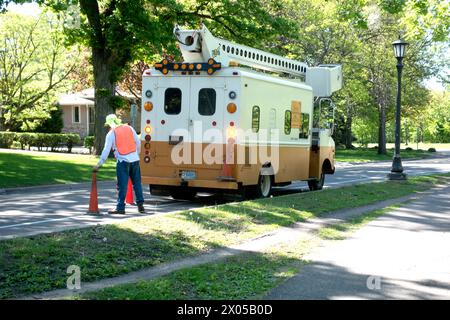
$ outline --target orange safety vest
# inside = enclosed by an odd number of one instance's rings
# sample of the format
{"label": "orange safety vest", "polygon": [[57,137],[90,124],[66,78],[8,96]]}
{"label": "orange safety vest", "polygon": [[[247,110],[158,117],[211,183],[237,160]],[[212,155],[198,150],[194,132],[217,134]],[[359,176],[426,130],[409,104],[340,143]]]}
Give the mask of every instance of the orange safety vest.
{"label": "orange safety vest", "polygon": [[116,149],[120,155],[126,155],[136,151],[136,144],[134,140],[134,136],[132,131],[130,127],[127,125],[120,125],[114,129]]}

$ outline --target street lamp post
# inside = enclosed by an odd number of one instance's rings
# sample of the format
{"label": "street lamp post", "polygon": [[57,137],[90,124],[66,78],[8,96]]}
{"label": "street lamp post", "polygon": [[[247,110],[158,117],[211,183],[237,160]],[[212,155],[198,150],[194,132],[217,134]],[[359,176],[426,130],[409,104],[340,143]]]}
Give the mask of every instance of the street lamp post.
{"label": "street lamp post", "polygon": [[395,57],[397,58],[397,76],[398,80],[397,85],[397,92],[396,115],[395,142],[395,153],[393,158],[393,162],[392,166],[391,171],[388,175],[389,180],[405,180],[407,175],[403,173],[403,170],[400,153],[400,126],[401,104],[401,77],[403,65],[402,62],[408,43],[400,39],[392,43],[394,50]]}

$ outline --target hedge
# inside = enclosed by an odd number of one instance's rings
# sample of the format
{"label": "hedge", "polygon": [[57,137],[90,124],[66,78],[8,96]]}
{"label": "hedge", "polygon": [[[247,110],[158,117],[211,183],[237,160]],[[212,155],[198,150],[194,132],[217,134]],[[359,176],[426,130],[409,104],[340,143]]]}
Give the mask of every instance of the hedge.
{"label": "hedge", "polygon": [[67,147],[69,154],[71,151],[74,144],[79,144],[81,140],[79,134],[61,134],[39,133],[28,133],[6,132],[0,132],[0,148],[11,148],[14,142],[19,142],[21,149],[36,147],[41,151],[44,148],[50,149],[51,151],[55,151],[62,147]]}
{"label": "hedge", "polygon": [[84,147],[89,149],[89,152],[92,153],[92,150],[94,146],[94,136],[87,136],[86,138],[85,136],[84,143]]}

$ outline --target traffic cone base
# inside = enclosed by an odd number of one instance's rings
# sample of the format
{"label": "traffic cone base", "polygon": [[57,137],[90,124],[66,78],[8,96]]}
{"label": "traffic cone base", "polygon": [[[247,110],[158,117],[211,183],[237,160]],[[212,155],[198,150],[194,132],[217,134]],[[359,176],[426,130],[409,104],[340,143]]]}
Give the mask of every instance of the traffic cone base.
{"label": "traffic cone base", "polygon": [[125,201],[126,204],[135,205],[134,197],[133,192],[133,186],[130,178],[128,181],[127,191]]}
{"label": "traffic cone base", "polygon": [[87,212],[89,214],[98,214],[100,213],[98,207],[98,198],[97,187],[96,176],[96,172],[93,172],[92,178],[91,191],[90,195],[89,208]]}

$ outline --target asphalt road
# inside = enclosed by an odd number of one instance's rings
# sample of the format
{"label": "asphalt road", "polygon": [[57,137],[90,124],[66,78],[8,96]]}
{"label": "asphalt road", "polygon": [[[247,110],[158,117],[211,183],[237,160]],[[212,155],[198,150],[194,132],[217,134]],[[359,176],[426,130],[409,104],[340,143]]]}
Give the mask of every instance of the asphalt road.
{"label": "asphalt road", "polygon": [[[99,224],[111,223],[116,221],[142,215],[137,213],[137,208],[133,206],[127,206],[127,216],[110,216],[106,214],[99,216],[93,216],[85,214],[88,208],[90,187],[89,183],[82,184],[36,188],[37,187],[14,190],[7,190],[6,193],[0,194],[0,240],[21,236],[25,236],[83,227]],[[391,166],[391,162],[376,162],[363,164],[337,163],[335,175],[326,175],[326,187],[337,187],[360,183],[385,180]],[[235,197],[223,197],[211,195],[200,195],[196,201],[177,201],[169,197],[160,197],[150,196],[148,188],[144,188],[145,205],[148,215],[160,214],[239,200]],[[450,152],[442,152],[438,158],[419,160],[404,161],[403,165],[406,173],[410,175],[419,175],[446,172],[450,172]],[[115,182],[98,182],[99,208],[102,213],[106,213],[108,209],[114,206],[116,197]],[[274,196],[297,192],[308,192],[306,182],[296,182],[289,186],[275,189]]]}

